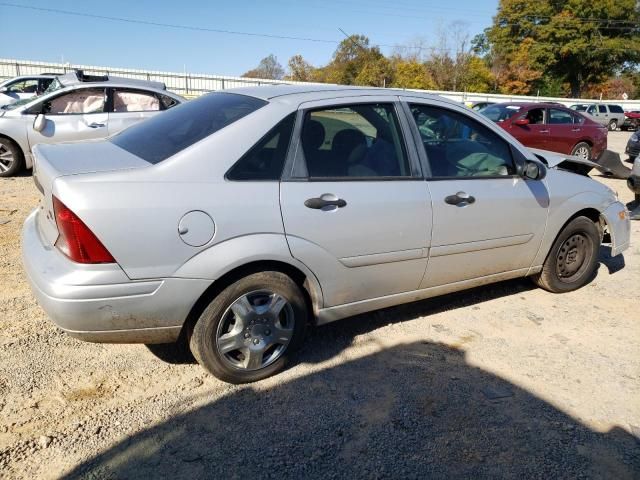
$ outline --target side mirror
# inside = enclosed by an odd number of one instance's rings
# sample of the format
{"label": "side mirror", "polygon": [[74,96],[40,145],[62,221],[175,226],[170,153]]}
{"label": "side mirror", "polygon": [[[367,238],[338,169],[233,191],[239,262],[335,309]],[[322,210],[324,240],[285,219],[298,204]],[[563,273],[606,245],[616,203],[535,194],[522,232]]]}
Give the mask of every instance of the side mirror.
{"label": "side mirror", "polygon": [[527,179],[536,180],[542,180],[546,175],[546,168],[541,164],[537,162],[531,161],[527,161],[524,168],[523,173],[523,177]]}
{"label": "side mirror", "polygon": [[516,125],[520,126],[524,126],[529,125],[530,121],[526,118],[519,118],[513,123]]}
{"label": "side mirror", "polygon": [[33,123],[33,128],[35,131],[42,132],[44,129],[46,125],[47,120],[44,114],[38,114],[35,119]]}

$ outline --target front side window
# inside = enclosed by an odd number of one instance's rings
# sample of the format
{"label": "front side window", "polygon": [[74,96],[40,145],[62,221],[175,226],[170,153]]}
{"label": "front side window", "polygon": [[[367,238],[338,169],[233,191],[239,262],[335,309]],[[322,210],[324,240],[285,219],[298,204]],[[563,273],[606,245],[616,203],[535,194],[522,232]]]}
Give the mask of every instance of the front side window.
{"label": "front side window", "polygon": [[14,83],[7,86],[7,93],[37,93],[38,87],[38,79],[32,79],[30,80],[25,80]]}
{"label": "front side window", "polygon": [[574,115],[573,115],[567,111],[560,109],[551,108],[549,111],[549,124],[574,124]]}
{"label": "front side window", "polygon": [[269,102],[253,97],[239,94],[216,92],[198,98],[175,107],[166,112],[134,125],[109,139],[114,144],[148,162],[155,164],[160,162],[259,109]]}
{"label": "front side window", "polygon": [[446,109],[413,103],[410,108],[419,131],[432,172],[432,176],[436,178],[457,177],[489,177],[514,175],[516,171],[509,145],[505,140],[485,126],[463,114]]}
{"label": "front side window", "polygon": [[316,178],[342,178],[410,177],[411,173],[396,113],[393,104],[364,104],[360,105],[339,106],[306,112],[301,137],[301,142],[309,177]]}
{"label": "front side window", "polygon": [[100,113],[104,112],[105,100],[105,92],[103,88],[88,88],[74,90],[63,94],[44,102],[42,113],[54,115],[69,114],[83,114]]}
{"label": "front side window", "polygon": [[596,106],[592,105],[587,109],[587,113],[590,114],[595,114],[596,112]]}
{"label": "front side window", "polygon": [[532,108],[525,113],[522,118],[526,118],[529,122],[530,125],[537,125],[545,123],[545,108]]}
{"label": "front side window", "polygon": [[230,169],[226,176],[227,180],[238,181],[252,181],[279,180],[283,169],[292,133],[296,113],[292,113],[273,128]]}
{"label": "front side window", "polygon": [[128,90],[116,89],[113,93],[113,113],[130,112],[159,111],[160,109],[160,102],[158,98],[155,94],[146,92]]}

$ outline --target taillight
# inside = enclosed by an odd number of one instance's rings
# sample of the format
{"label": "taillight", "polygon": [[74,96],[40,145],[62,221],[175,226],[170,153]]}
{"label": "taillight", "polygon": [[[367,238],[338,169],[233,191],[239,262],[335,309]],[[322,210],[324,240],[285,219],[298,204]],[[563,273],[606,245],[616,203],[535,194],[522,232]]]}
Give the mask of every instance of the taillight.
{"label": "taillight", "polygon": [[58,239],[54,245],[72,260],[79,263],[89,264],[100,263],[114,263],[115,260],[104,246],[85,224],[67,207],[59,200],[53,196],[53,202],[55,217],[59,233]]}

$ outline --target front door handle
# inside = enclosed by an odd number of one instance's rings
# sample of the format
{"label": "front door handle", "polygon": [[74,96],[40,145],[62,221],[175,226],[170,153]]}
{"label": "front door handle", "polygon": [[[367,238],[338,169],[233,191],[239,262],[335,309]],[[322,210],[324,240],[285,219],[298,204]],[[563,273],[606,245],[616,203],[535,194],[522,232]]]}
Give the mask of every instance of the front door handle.
{"label": "front door handle", "polygon": [[576,128],[572,129],[572,132],[579,132],[582,130],[579,128]]}
{"label": "front door handle", "polygon": [[548,133],[551,131],[547,129],[545,130],[540,130],[539,133]]}
{"label": "front door handle", "polygon": [[105,124],[101,123],[95,123],[95,122],[88,125],[89,128],[101,128],[106,126]]}
{"label": "front door handle", "polygon": [[475,203],[475,197],[472,196],[466,193],[461,191],[453,195],[450,195],[445,198],[445,202],[450,205],[463,206],[469,205]]}
{"label": "front door handle", "polygon": [[337,198],[330,199],[326,199],[321,197],[307,199],[304,203],[305,206],[312,209],[322,209],[326,207],[333,207],[342,208],[348,204],[345,200]]}

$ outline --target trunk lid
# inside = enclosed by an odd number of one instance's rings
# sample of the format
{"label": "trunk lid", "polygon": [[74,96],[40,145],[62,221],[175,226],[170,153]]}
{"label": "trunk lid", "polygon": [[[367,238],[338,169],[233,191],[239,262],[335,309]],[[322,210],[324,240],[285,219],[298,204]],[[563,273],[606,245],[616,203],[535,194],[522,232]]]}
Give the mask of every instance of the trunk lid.
{"label": "trunk lid", "polygon": [[58,231],[55,218],[52,198],[55,180],[64,176],[142,168],[152,165],[107,141],[89,141],[89,142],[48,145],[43,144],[33,147],[33,178],[36,186],[43,196],[40,203],[37,219],[39,228],[44,238],[53,246],[58,236]]}

